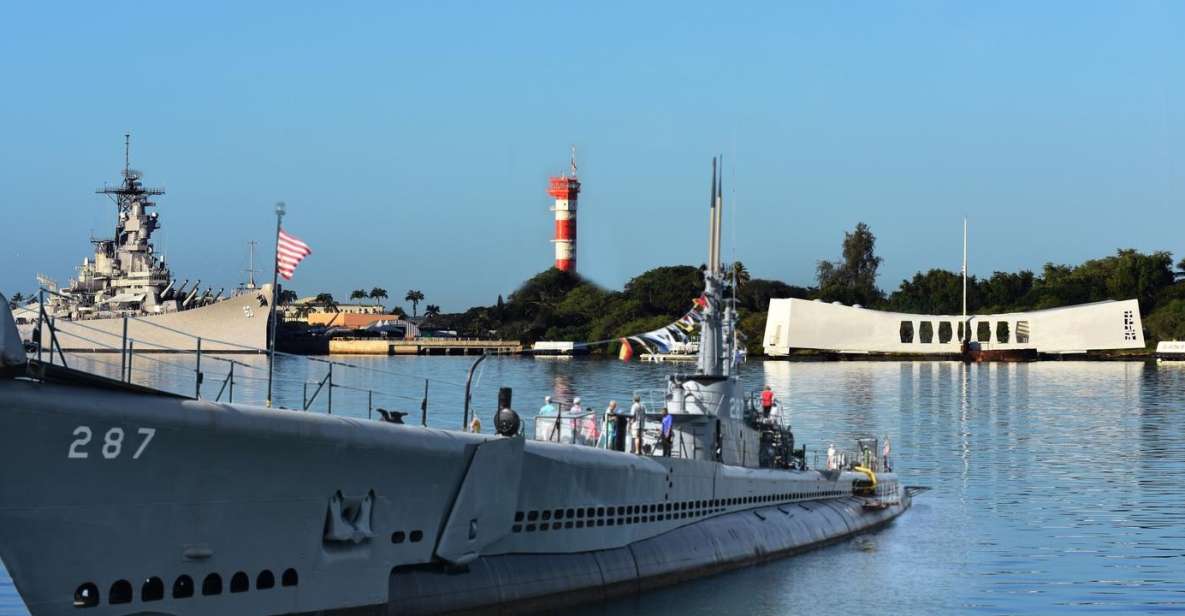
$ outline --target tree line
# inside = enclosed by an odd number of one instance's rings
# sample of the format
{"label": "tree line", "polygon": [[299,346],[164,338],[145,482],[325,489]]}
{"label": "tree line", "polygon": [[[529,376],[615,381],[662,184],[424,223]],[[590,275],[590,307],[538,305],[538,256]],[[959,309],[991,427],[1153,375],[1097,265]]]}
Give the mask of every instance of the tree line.
{"label": "tree line", "polygon": [[[530,278],[506,299],[499,295],[494,305],[473,307],[463,313],[441,314],[436,323],[464,335],[533,341],[546,340],[602,341],[640,333],[664,326],[683,315],[703,290],[702,266],[681,265],[655,268],[632,278],[620,291],[603,288],[574,274],[552,268]],[[967,308],[969,313],[994,313],[1028,311],[1106,300],[1139,299],[1146,340],[1185,339],[1185,258],[1174,266],[1171,253],[1164,251],[1146,253],[1122,248],[1113,255],[1074,265],[1045,264],[1041,271],[995,272],[989,277],[968,276]],[[770,298],[816,299],[875,309],[924,314],[959,314],[962,309],[962,274],[936,268],[918,273],[887,294],[876,285],[882,259],[875,252],[876,237],[865,223],[860,223],[843,237],[839,260],[817,262],[815,286],[803,287],[772,279],[753,278],[742,263],[734,263],[740,329],[752,354],[760,354]],[[731,282],[725,293],[733,293]]]}
{"label": "tree line", "polygon": [[[540,340],[601,341],[642,333],[667,325],[690,310],[692,300],[702,293],[704,266],[678,265],[655,268],[630,279],[621,290],[606,289],[573,273],[551,268],[532,277],[504,299],[500,294],[492,305],[474,307],[459,313],[443,313],[438,305],[426,304],[424,324],[429,327],[456,331],[459,335],[520,340],[528,343]],[[1174,264],[1170,251],[1143,252],[1122,248],[1114,254],[1075,265],[1045,264],[1041,271],[995,272],[989,277],[968,276],[967,307],[969,313],[1021,312],[1106,300],[1138,299],[1147,342],[1185,338],[1185,258]],[[818,299],[882,310],[924,314],[960,314],[962,307],[962,274],[941,269],[918,272],[887,294],[876,285],[882,259],[875,252],[876,237],[865,223],[844,234],[839,260],[817,262],[815,286],[803,287],[772,279],[753,278],[742,263],[732,264],[741,330],[753,354],[760,353],[770,298]],[[350,294],[350,300],[380,302],[389,298],[386,290],[376,287],[368,291],[359,288]],[[412,317],[419,317],[418,306],[426,298],[420,290],[410,289],[403,299],[412,305]],[[330,293],[319,293],[311,304],[335,312],[339,305]],[[280,293],[280,304],[290,304],[298,298],[295,292],[284,288]],[[31,299],[16,293],[11,300],[14,306]],[[398,305],[387,313],[407,316]],[[730,281],[726,294],[735,293]]]}
{"label": "tree line", "polygon": [[[355,289],[350,293],[349,300],[365,303],[369,299],[385,313],[404,318],[408,316],[405,310],[400,306],[392,306],[389,310],[382,306],[381,302],[389,297],[387,290],[379,287],[374,287],[369,291],[362,289]],[[313,297],[311,301],[297,306],[297,313],[304,317],[315,308],[319,308],[327,312],[340,312],[340,304],[331,293],[323,292]],[[403,300],[411,303],[413,309],[412,318],[419,318],[418,309],[419,303],[425,300],[425,296],[421,290],[410,289]],[[299,299],[295,291],[288,289],[280,289],[278,296],[279,305],[292,305]],[[433,304],[426,304],[424,316],[427,323],[441,314],[440,306]]]}

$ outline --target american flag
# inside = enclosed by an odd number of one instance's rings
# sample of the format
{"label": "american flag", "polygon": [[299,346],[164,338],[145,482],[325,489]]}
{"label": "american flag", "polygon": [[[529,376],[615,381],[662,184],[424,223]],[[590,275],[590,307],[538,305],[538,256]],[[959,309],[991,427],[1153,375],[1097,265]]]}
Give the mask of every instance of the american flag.
{"label": "american flag", "polygon": [[278,273],[287,280],[291,280],[295,269],[302,259],[312,253],[309,246],[299,239],[286,233],[282,228],[279,232],[277,246],[276,266]]}

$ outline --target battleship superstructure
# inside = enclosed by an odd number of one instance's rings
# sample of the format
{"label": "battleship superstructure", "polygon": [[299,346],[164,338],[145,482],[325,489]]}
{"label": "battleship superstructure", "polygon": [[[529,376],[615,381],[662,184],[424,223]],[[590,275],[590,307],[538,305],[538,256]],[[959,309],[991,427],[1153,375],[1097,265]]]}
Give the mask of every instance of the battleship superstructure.
{"label": "battleship superstructure", "polygon": [[[75,276],[62,288],[45,276],[38,276],[39,283],[47,290],[45,312],[56,320],[59,340],[66,351],[118,350],[123,341],[124,317],[128,317],[128,335],[146,351],[192,351],[192,339],[179,333],[205,338],[204,349],[225,352],[266,348],[271,286],[257,288],[251,285],[227,297],[209,287],[202,291],[201,280],[177,282],[163,259],[156,254],[151,235],[161,226],[152,198],[164,194],[163,189],[144,186],[142,172],[129,168],[129,143],[125,135],[125,164],[120,185],[102,187],[95,192],[109,196],[117,207],[114,235],[110,238],[92,239],[94,255],[84,259]],[[38,310],[28,307],[17,312],[26,340],[33,338]]]}
{"label": "battleship superstructure", "polygon": [[[32,616],[75,614],[423,614],[449,612],[516,613],[627,593],[803,551],[886,525],[910,507],[911,496],[867,440],[850,458],[830,454],[820,469],[811,468],[787,425],[765,414],[742,389],[731,328],[736,316],[721,296],[724,278],[719,256],[721,192],[714,178],[710,254],[705,279],[698,364],[694,372],[669,376],[658,408],[645,409],[628,450],[579,444],[577,423],[562,415],[536,417],[536,435],[570,435],[562,442],[523,438],[508,403],[494,416],[500,435],[474,434],[345,417],[194,400],[79,374],[12,353],[9,318],[0,300],[0,554]],[[669,458],[659,432],[664,408],[672,420]]]}

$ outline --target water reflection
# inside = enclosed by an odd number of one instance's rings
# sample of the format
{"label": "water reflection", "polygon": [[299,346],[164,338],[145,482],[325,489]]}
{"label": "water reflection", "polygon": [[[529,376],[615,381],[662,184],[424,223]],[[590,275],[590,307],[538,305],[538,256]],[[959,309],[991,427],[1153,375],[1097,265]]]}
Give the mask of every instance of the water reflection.
{"label": "water reflection", "polygon": [[[1094,608],[1118,614],[1185,609],[1185,517],[1180,494],[1185,482],[1185,367],[1131,362],[1053,362],[970,365],[952,362],[852,362],[824,363],[752,362],[741,371],[751,389],[768,382],[788,408],[799,441],[815,452],[862,435],[892,436],[896,468],[909,483],[933,487],[902,519],[881,533],[782,561],[578,610],[576,614],[782,614],[815,611],[861,614],[874,611],[867,602],[874,597],[877,613],[1049,613]],[[473,401],[484,422],[494,409],[498,386],[513,387],[515,405],[529,417],[548,394],[566,398],[580,395],[587,406],[602,410],[610,399],[625,400],[634,390],[657,387],[676,366],[589,360],[493,358],[483,363]],[[352,384],[393,392],[377,403],[418,414],[425,375],[429,375],[429,425],[459,428],[465,377],[473,357],[349,358],[349,362],[382,370]],[[281,362],[277,399],[287,406],[299,406],[307,385],[325,376],[325,366]],[[367,400],[355,390],[334,390],[334,412],[365,417]],[[246,361],[235,399],[261,399],[258,364]],[[11,588],[0,575],[0,614],[16,613]],[[212,398],[219,376],[212,371],[202,388]],[[311,408],[323,412],[326,398],[318,397]]]}

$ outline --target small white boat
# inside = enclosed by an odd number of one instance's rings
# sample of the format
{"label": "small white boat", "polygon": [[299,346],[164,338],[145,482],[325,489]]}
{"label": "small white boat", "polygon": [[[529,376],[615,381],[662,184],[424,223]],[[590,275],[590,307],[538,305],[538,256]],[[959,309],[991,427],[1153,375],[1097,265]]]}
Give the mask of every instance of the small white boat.
{"label": "small white boat", "polygon": [[1160,341],[1157,346],[1156,355],[1158,362],[1185,362],[1185,341]]}

